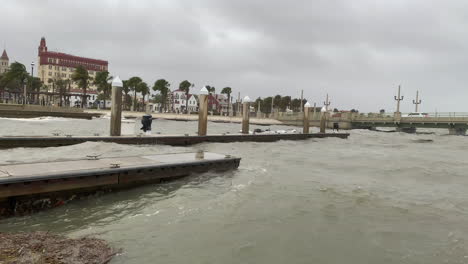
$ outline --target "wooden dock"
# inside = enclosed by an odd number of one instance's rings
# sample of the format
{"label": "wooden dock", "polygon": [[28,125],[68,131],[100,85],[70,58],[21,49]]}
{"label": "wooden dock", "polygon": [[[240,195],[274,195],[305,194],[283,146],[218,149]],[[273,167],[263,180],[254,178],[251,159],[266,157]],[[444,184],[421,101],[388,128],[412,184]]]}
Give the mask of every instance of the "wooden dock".
{"label": "wooden dock", "polygon": [[229,134],[217,135],[197,136],[193,135],[191,136],[177,135],[167,136],[163,135],[143,136],[117,136],[113,137],[107,136],[42,136],[23,137],[19,136],[11,137],[0,137],[0,149],[4,149],[22,147],[55,147],[72,145],[87,142],[111,142],[121,144],[148,145],[161,144],[175,146],[185,146],[207,142],[218,142],[222,143],[237,142],[272,142],[280,140],[304,140],[312,138],[339,138],[346,139],[350,133],[312,133],[310,134],[251,134],[247,135],[239,134]]}
{"label": "wooden dock", "polygon": [[192,153],[162,154],[157,155],[105,158],[91,157],[87,159],[37,163],[28,163],[0,165],[0,216],[21,215],[62,205],[81,196],[93,194],[101,190],[106,191],[125,188],[150,183],[158,183],[162,181],[180,178],[195,173],[200,173],[212,170],[224,171],[238,168],[241,158],[206,152]]}

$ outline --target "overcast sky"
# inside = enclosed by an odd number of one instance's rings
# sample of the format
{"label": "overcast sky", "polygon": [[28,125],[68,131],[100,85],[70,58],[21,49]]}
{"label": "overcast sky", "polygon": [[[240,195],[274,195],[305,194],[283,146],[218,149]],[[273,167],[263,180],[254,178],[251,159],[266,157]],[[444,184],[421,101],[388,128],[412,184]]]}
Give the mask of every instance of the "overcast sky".
{"label": "overcast sky", "polygon": [[156,79],[165,78],[171,83],[171,88],[175,89],[181,81],[187,79],[195,84],[198,89],[207,84],[215,86],[219,92],[225,86],[232,86],[235,98],[239,92],[252,98],[277,94],[299,97],[302,89],[306,98],[311,102],[323,103],[326,93],[330,95],[332,106],[341,109],[355,108],[367,112],[383,108],[389,112],[395,111],[394,96],[401,82],[404,96],[402,111],[412,111],[416,90],[420,91],[423,111],[468,111],[468,1],[434,0],[311,0],[296,1],[252,0],[204,0],[92,1],[0,0],[0,44],[5,45],[10,58],[29,65],[32,60],[37,61],[37,49],[41,36],[46,37],[48,49],[94,58],[108,60],[111,74],[127,78],[140,75],[151,87]]}

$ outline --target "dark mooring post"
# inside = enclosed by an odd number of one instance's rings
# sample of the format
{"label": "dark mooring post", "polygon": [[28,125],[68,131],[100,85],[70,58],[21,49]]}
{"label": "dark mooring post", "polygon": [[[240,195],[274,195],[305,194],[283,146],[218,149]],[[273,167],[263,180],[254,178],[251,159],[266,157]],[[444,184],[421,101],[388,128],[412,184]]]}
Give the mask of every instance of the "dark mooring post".
{"label": "dark mooring post", "polygon": [[247,96],[245,96],[242,103],[243,107],[243,111],[242,128],[242,134],[249,134],[249,123],[250,105],[250,98]]}
{"label": "dark mooring post", "polygon": [[198,134],[200,136],[206,136],[207,132],[207,127],[208,107],[208,95],[209,93],[206,87],[204,87],[200,90],[199,95],[199,107]]}
{"label": "dark mooring post", "polygon": [[122,102],[122,90],[123,84],[120,78],[118,76],[113,79],[112,84],[111,106],[110,135],[111,136],[120,136],[121,134],[121,124]]}
{"label": "dark mooring post", "polygon": [[326,131],[326,118],[327,110],[324,105],[324,108],[323,106],[321,110],[320,121],[320,133],[325,133]]}
{"label": "dark mooring post", "polygon": [[303,119],[303,134],[309,134],[309,126],[310,126],[309,122],[310,106],[311,106],[308,101],[304,106]]}

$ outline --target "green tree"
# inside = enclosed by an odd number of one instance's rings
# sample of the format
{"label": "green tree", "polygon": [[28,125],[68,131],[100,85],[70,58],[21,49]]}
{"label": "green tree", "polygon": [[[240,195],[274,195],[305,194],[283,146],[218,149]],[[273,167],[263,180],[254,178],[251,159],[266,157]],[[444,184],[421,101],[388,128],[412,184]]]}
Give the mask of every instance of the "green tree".
{"label": "green tree", "polygon": [[130,89],[130,90],[134,92],[133,109],[134,110],[136,109],[136,105],[137,101],[136,95],[138,91],[138,86],[142,81],[143,80],[139,77],[134,76],[136,77],[131,77],[128,81],[128,85]]}
{"label": "green tree", "polygon": [[[142,82],[138,84],[137,88],[138,92],[142,94],[143,100],[143,108],[145,105],[145,96],[147,95],[149,96],[150,91],[148,86],[147,83],[143,82]],[[148,99],[149,101],[149,98]]]}
{"label": "green tree", "polygon": [[207,85],[206,84],[206,88],[210,94],[215,94],[215,87],[213,86],[214,87]]}
{"label": "green tree", "polygon": [[94,85],[96,85],[97,89],[102,95],[103,96],[98,96],[104,103],[104,110],[106,107],[106,99],[110,99],[111,85],[110,80],[112,80],[112,75],[111,77],[108,71],[104,71],[102,72],[97,72],[94,81]]}
{"label": "green tree", "polygon": [[35,101],[36,101],[37,104],[39,100],[39,93],[43,84],[40,78],[36,77],[28,76],[28,80],[30,92],[31,91],[37,92]]}
{"label": "green tree", "polygon": [[185,92],[186,101],[185,112],[188,113],[188,100],[190,88],[194,86],[195,85],[191,83],[187,80],[183,80],[179,85],[179,88],[180,90]]}
{"label": "green tree", "polygon": [[221,94],[226,94],[228,98],[228,110],[227,114],[229,115],[230,114],[231,102],[231,95],[232,91],[231,87],[226,87],[222,89]]}
{"label": "green tree", "polygon": [[78,87],[82,89],[83,93],[82,98],[81,107],[87,106],[87,89],[92,78],[89,75],[88,71],[82,66],[78,66],[73,73],[71,79],[76,83]]}
{"label": "green tree", "polygon": [[59,106],[63,106],[63,100],[65,96],[66,90],[67,92],[67,87],[68,83],[67,80],[65,80],[59,79],[55,81],[54,84],[56,87],[56,92],[60,93],[59,94]]}
{"label": "green tree", "polygon": [[281,103],[281,99],[282,99],[281,95],[276,95],[273,99],[273,104],[274,108],[278,109],[280,107]]}
{"label": "green tree", "polygon": [[272,103],[273,97],[265,97],[267,98],[263,99],[263,104],[262,102],[261,108],[262,112],[267,113],[272,113]]}
{"label": "green tree", "polygon": [[155,82],[153,87],[151,88],[155,91],[157,91],[161,94],[162,100],[162,105],[164,110],[167,110],[167,100],[169,91],[170,83],[168,82],[164,79],[160,79]]}
{"label": "green tree", "polygon": [[291,102],[291,97],[289,96],[284,96],[283,98],[282,96],[280,103],[280,108],[282,112],[286,111],[286,109],[290,106]]}
{"label": "green tree", "polygon": [[130,101],[128,100],[129,96],[130,89],[128,84],[128,80],[124,80],[122,81],[123,85],[122,89],[124,93],[124,103],[125,109],[128,109],[129,104],[131,104],[131,99]]}
{"label": "green tree", "polygon": [[24,89],[24,85],[26,85],[28,80],[29,80],[29,75],[24,65],[18,62],[13,62],[10,66],[9,70],[3,74],[0,86],[3,87],[8,87],[11,89],[16,90],[20,90]]}
{"label": "green tree", "polygon": [[299,112],[301,109],[301,100],[297,98],[296,98],[291,101],[291,109],[296,112]]}

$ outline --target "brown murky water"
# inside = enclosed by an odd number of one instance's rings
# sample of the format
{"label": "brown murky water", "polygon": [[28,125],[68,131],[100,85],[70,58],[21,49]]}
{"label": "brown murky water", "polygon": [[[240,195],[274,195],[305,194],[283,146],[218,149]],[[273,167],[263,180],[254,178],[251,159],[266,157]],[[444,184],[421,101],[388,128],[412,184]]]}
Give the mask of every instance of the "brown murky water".
{"label": "brown murky water", "polygon": [[[203,144],[185,148],[164,146],[134,146],[105,143],[90,143],[58,148],[0,150],[0,164],[15,161],[42,161],[63,158],[79,158],[91,154],[101,154],[109,156],[195,151],[200,150],[236,155],[242,158],[240,169],[222,174],[208,173],[161,185],[152,185],[76,202],[66,206],[25,217],[12,218],[0,221],[0,231],[53,231],[74,237],[91,234],[107,240],[115,247],[122,248],[124,252],[111,263],[422,263],[468,263],[468,137],[445,136],[446,130],[437,130],[433,135],[415,135],[354,130],[349,139],[322,139],[302,141],[282,141],[274,143],[229,143]],[[55,131],[65,134],[86,135],[107,134],[109,119],[77,120],[48,118],[28,120],[0,119],[0,135],[50,135]],[[167,134],[195,133],[197,122],[178,122],[157,120],[154,125],[157,131]],[[209,123],[209,133],[238,132],[240,124],[221,124]],[[130,121],[124,124],[124,133],[129,134],[137,132],[139,126]],[[419,140],[430,138],[433,142]],[[275,126],[271,129],[285,128]]]}

